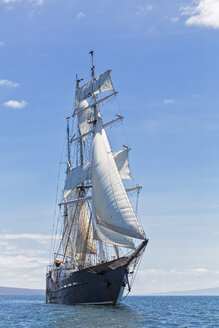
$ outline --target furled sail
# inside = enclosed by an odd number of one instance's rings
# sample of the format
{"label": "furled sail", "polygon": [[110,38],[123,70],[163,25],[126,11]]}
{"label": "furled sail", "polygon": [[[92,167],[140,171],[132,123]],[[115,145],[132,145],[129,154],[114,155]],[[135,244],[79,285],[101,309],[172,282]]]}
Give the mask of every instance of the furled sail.
{"label": "furled sail", "polygon": [[79,207],[79,211],[78,226],[78,230],[77,237],[75,245],[76,252],[77,254],[81,253],[92,254],[96,254],[96,249],[95,247],[93,235],[89,219],[85,202],[83,202]]}
{"label": "furled sail", "polygon": [[92,81],[89,82],[80,88],[79,87],[76,91],[76,108],[80,102],[92,96],[92,94],[96,94],[108,91],[112,91],[114,90],[110,76],[110,70],[109,70],[98,76]]}
{"label": "furled sail", "polygon": [[64,252],[66,256],[72,257],[73,256],[73,252],[71,239],[70,234],[70,223],[68,217],[67,210],[67,206],[65,206],[64,211],[64,218],[63,229],[62,238],[63,252]]}
{"label": "furled sail", "polygon": [[89,131],[91,126],[91,123],[93,119],[93,112],[89,106],[87,101],[86,100],[82,100],[84,101],[81,101],[78,107],[78,123],[81,135],[85,135],[81,138],[83,138],[83,141],[86,141],[87,135],[86,135]]}
{"label": "furled sail", "polygon": [[98,115],[93,141],[92,166],[92,195],[97,218],[97,223],[116,232],[135,238],[144,239],[144,237],[136,218],[118,171],[106,134],[102,124],[102,120],[99,113]]}
{"label": "furled sail", "polygon": [[[74,256],[73,243],[73,239],[75,234],[75,225],[73,225],[74,218],[76,213],[76,204],[74,204],[70,206],[68,205],[64,205],[64,214],[62,238],[63,251],[66,256],[72,257]],[[74,198],[78,198],[78,193],[77,189],[75,189],[68,193],[69,194],[65,198],[69,200]]]}
{"label": "furled sail", "polygon": [[93,229],[94,239],[110,244],[128,248],[135,249],[134,245],[133,240],[132,238],[127,236],[111,230],[97,223],[96,215],[95,211],[94,206],[92,206],[92,210],[93,218],[92,216]]}
{"label": "furled sail", "polygon": [[[63,242],[63,246],[65,255],[69,256],[73,256],[76,258],[80,258],[82,253],[91,254],[95,254],[96,250],[92,231],[90,225],[89,219],[85,202],[80,203],[74,203],[65,205],[67,212],[65,217],[64,215]],[[75,189],[71,192],[70,192],[66,198],[66,202],[76,198],[80,198],[80,191],[77,189]]]}
{"label": "furled sail", "polygon": [[[79,166],[70,170],[67,175],[65,183],[65,188],[64,197],[66,196],[68,191],[73,189],[79,185],[79,184],[88,179],[92,179],[91,164],[90,162],[80,166]],[[123,179],[131,179],[131,174],[129,166],[128,157],[128,153],[129,149],[125,149],[117,152],[113,154],[114,159],[116,164],[119,171],[120,177]]]}

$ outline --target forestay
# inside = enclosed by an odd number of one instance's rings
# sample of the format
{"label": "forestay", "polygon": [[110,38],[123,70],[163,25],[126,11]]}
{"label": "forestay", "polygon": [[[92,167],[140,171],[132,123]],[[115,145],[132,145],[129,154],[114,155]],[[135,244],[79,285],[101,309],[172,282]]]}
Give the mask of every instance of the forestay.
{"label": "forestay", "polygon": [[99,113],[98,115],[93,141],[92,166],[92,195],[97,218],[97,223],[113,231],[135,238],[144,239],[144,237],[136,218],[123,184],[117,167],[104,129],[102,124],[102,120]]}

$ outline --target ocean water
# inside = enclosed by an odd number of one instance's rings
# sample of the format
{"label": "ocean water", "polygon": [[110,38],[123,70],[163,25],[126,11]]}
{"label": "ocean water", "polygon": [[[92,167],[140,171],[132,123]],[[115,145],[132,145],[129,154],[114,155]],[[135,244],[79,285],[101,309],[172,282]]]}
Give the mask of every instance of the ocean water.
{"label": "ocean water", "polygon": [[117,328],[138,327],[148,327],[158,328],[162,327],[199,328],[219,328],[219,296],[129,296],[119,305],[115,307],[105,306],[87,306],[83,305],[77,306],[70,306],[45,304],[45,299],[41,296],[28,296],[24,297],[20,296],[0,296],[0,327],[38,327],[45,328],[49,327],[60,328],[76,327],[85,328],[119,327]]}

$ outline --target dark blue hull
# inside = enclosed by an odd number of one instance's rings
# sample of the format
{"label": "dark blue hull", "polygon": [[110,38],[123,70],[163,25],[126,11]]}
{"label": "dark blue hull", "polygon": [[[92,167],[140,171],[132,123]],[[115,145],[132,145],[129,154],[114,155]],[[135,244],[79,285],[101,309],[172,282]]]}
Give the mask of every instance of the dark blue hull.
{"label": "dark blue hull", "polygon": [[70,304],[68,305],[79,304],[108,304],[115,305],[122,295],[127,280],[126,276],[127,276],[126,266],[122,265],[114,269],[110,267],[111,262],[107,262],[108,265],[104,264],[74,272],[66,275],[66,278],[61,277],[61,269],[58,269],[56,273],[56,281],[53,280],[51,272],[47,273],[47,303]]}

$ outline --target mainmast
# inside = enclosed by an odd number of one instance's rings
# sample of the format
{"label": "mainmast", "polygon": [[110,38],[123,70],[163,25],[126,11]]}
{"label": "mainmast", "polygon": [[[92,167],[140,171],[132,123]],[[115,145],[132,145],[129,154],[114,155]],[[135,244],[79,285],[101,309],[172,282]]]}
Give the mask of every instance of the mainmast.
{"label": "mainmast", "polygon": [[[96,95],[92,92],[92,97],[94,101],[94,120],[93,125],[95,125],[96,124],[99,110],[97,103],[97,99]],[[99,257],[101,262],[103,262],[105,260],[105,256],[103,248],[103,245],[102,241],[99,240],[98,242],[99,248]],[[92,81],[94,84],[95,74],[95,70],[94,72],[95,67],[93,63],[93,56],[94,52],[92,49],[89,53],[91,56],[91,73]]]}

